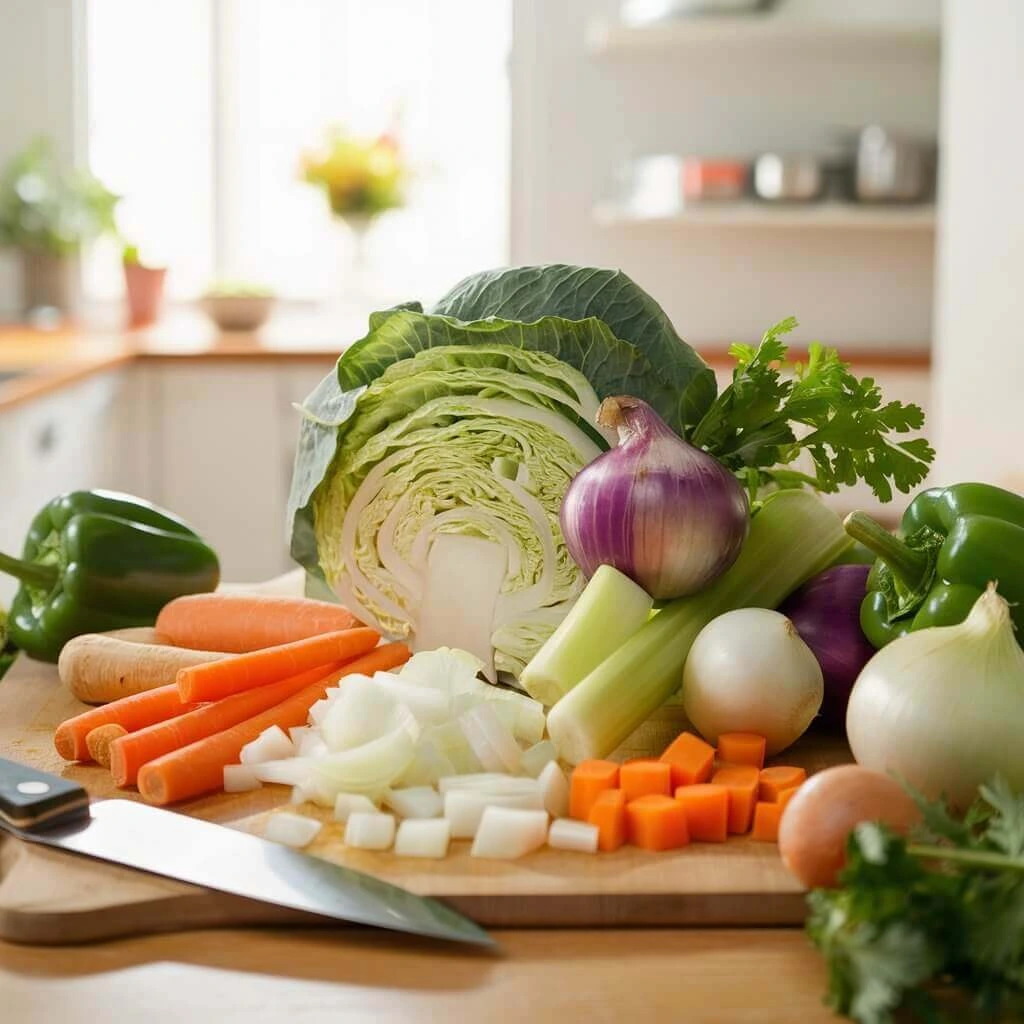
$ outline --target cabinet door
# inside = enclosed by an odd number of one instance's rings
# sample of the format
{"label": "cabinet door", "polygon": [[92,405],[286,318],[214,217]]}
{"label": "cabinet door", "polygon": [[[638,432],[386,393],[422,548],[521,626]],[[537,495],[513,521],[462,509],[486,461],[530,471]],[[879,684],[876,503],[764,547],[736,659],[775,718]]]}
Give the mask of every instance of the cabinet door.
{"label": "cabinet door", "polygon": [[[127,382],[125,374],[116,372],[95,377],[0,413],[0,460],[5,476],[4,496],[0,504],[0,550],[20,555],[26,529],[36,512],[55,495],[66,491],[97,487],[128,489],[132,482],[121,477],[119,445],[124,432],[124,413]],[[0,575],[0,602],[8,604],[18,584],[12,578]]]}

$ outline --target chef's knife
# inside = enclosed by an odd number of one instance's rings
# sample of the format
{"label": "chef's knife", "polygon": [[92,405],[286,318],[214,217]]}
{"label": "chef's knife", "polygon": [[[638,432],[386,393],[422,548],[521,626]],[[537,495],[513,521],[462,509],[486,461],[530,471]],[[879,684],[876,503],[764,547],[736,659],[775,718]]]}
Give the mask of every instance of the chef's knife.
{"label": "chef's knife", "polygon": [[19,839],[118,864],[211,889],[351,923],[374,926],[417,935],[487,946],[494,941],[476,924],[440,902],[411,893],[376,878],[233,829],[126,800],[102,800],[91,804],[86,790],[75,783],[0,758],[0,827]]}

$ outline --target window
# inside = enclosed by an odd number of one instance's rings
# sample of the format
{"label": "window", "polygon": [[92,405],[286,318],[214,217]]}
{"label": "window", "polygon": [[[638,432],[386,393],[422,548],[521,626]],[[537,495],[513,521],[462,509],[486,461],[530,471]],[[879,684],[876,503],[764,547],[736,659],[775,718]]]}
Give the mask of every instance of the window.
{"label": "window", "polygon": [[[509,171],[507,57],[511,34],[510,0],[149,0],[87,0],[88,137],[90,165],[109,187],[123,195],[118,221],[125,238],[170,267],[167,290],[176,298],[192,298],[217,277],[265,282],[287,299],[320,300],[341,294],[351,238],[330,216],[323,194],[296,178],[301,151],[315,145],[331,123],[371,136],[398,122],[397,132],[413,173],[405,208],[382,215],[367,239],[362,289],[377,301],[436,296],[465,274],[507,261]],[[86,268],[86,288],[94,298],[116,298],[122,290],[117,247],[111,242],[96,247]]]}

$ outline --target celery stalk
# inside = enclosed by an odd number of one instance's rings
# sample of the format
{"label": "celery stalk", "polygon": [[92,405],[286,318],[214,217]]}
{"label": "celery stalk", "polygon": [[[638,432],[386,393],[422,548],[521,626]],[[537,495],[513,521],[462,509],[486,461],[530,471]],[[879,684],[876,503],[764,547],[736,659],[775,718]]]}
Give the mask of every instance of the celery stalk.
{"label": "celery stalk", "polygon": [[600,565],[570,612],[530,662],[520,677],[520,683],[531,696],[548,706],[553,705],[613,653],[646,622],[653,604],[653,598],[634,581],[609,565]]}
{"label": "celery stalk", "polygon": [[776,607],[799,585],[831,564],[848,543],[839,517],[810,492],[785,489],[767,498],[752,520],[750,533],[738,559],[724,574],[699,593],[672,601],[555,705],[548,716],[548,732],[562,759],[572,764],[609,755],[680,687],[683,668],[692,643],[702,628],[720,614],[739,607]]}

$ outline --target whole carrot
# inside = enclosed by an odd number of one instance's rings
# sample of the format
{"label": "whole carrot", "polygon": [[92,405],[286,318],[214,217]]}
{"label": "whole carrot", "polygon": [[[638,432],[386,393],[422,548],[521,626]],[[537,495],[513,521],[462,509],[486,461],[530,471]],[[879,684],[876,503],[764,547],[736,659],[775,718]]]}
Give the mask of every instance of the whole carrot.
{"label": "whole carrot", "polygon": [[381,638],[374,629],[361,627],[311,637],[291,643],[244,654],[220,661],[184,668],[176,674],[179,693],[184,701],[215,701],[248,690],[280,681],[311,669],[346,662],[373,649]]}
{"label": "whole carrot", "polygon": [[118,724],[129,733],[158,722],[162,722],[195,709],[197,704],[181,700],[177,686],[171,684],[124,698],[101,707],[97,707],[65,721],[57,729],[54,736],[55,747],[59,755],[66,760],[91,760],[85,739],[91,731],[105,725]]}
{"label": "whole carrot", "polygon": [[140,769],[138,776],[138,789],[147,802],[163,805],[195,797],[222,788],[224,766],[238,762],[241,748],[275,724],[285,730],[306,723],[311,706],[324,697],[328,688],[345,675],[360,673],[369,675],[379,671],[386,671],[404,663],[411,654],[403,643],[392,643],[375,649],[327,678],[304,689],[287,700],[244,722],[149,762]]}
{"label": "whole carrot", "polygon": [[178,717],[127,734],[111,741],[109,764],[116,786],[123,787],[135,784],[139,769],[145,764],[163,755],[238,724],[274,706],[315,683],[322,681],[343,666],[333,665],[326,667],[318,667],[279,682],[236,694],[214,703],[206,704]]}
{"label": "whole carrot", "polygon": [[233,653],[244,653],[284,644],[325,633],[350,629],[361,624],[344,606],[310,599],[264,595],[205,593],[178,598],[165,605],[158,615],[156,629],[176,646]]}

